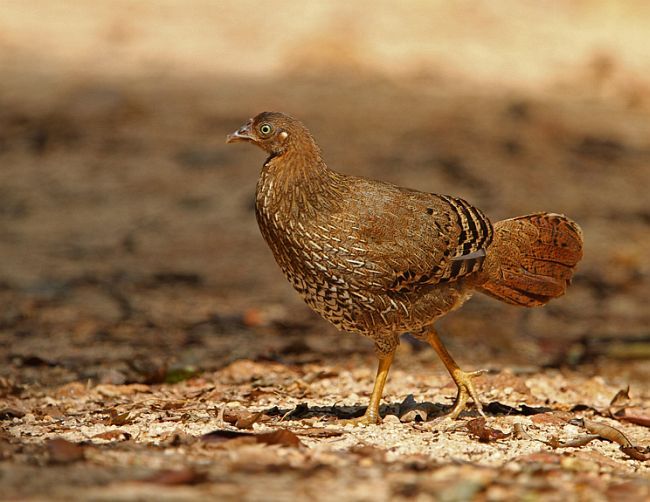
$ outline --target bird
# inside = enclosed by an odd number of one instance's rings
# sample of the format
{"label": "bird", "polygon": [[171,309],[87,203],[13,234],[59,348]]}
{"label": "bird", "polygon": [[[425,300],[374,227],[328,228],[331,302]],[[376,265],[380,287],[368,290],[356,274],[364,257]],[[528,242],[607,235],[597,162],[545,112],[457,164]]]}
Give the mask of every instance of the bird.
{"label": "bird", "polygon": [[527,307],[541,306],[565,293],[582,255],[583,235],[579,225],[562,214],[539,212],[492,223],[484,213],[462,198],[405,188],[383,181],[341,173],[328,167],[320,149],[310,132],[299,120],[281,112],[261,112],[225,138],[227,143],[249,142],[269,154],[262,166],[256,189],[255,212],[260,231],[287,280],[313,310],[341,330],[369,337],[374,342],[378,366],[370,401],[363,415],[343,422],[354,425],[372,425],[381,423],[379,407],[386,381],[401,335],[407,333],[429,343],[442,361],[456,385],[457,394],[448,416],[455,419],[467,409],[470,397],[478,413],[485,417],[473,380],[486,370],[463,371],[444,346],[435,328],[435,322],[448,313],[457,309],[477,291],[512,305]]}

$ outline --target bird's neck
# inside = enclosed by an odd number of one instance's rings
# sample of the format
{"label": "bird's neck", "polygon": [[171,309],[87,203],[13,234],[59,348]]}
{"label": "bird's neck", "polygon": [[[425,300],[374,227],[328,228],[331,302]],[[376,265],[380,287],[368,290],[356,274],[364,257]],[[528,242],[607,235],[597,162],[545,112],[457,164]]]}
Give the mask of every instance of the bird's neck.
{"label": "bird's neck", "polygon": [[322,158],[319,148],[313,142],[299,147],[290,146],[283,154],[269,157],[263,167],[258,185],[256,202],[258,209],[271,214],[279,213],[289,218],[305,218],[317,211],[332,210],[337,201],[337,188],[340,184],[341,175],[329,169]]}

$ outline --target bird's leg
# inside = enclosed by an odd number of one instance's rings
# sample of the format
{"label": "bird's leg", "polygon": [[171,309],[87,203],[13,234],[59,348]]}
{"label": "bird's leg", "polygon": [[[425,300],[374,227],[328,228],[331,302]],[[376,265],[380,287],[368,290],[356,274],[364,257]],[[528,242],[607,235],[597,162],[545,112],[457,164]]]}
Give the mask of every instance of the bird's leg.
{"label": "bird's leg", "polygon": [[394,350],[386,355],[379,356],[379,363],[373,389],[368,406],[363,416],[352,419],[339,421],[343,425],[373,425],[378,424],[382,421],[379,412],[379,406],[383,392],[383,390],[388,374],[391,365],[394,357]]}
{"label": "bird's leg", "polygon": [[484,370],[469,372],[462,371],[447,350],[433,328],[428,328],[426,335],[426,340],[435,350],[447,369],[458,388],[458,393],[452,409],[449,414],[449,418],[456,419],[465,408],[468,398],[471,397],[480,415],[485,416],[478,394],[473,385],[473,379],[487,372]]}

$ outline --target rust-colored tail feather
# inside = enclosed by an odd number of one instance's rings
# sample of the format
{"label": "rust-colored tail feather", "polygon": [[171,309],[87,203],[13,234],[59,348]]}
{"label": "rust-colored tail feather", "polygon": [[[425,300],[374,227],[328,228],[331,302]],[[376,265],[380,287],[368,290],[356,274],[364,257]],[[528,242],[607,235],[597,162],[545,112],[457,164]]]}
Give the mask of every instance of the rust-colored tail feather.
{"label": "rust-colored tail feather", "polygon": [[537,213],[496,222],[494,239],[488,250],[478,290],[510,304],[530,307],[543,305],[552,299],[563,295],[571,280],[575,267],[582,257],[583,238],[581,229],[576,223],[562,215],[551,213]]}

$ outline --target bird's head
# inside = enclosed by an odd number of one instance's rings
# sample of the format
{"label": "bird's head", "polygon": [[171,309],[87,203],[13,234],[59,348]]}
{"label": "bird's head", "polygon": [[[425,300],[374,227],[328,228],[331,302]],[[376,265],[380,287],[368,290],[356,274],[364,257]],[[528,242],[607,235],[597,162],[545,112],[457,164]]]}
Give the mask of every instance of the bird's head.
{"label": "bird's head", "polygon": [[306,141],[313,142],[308,131],[298,120],[279,112],[262,112],[244,124],[236,131],[227,136],[226,142],[230,143],[243,141],[252,143],[274,156],[282,155],[293,145]]}

